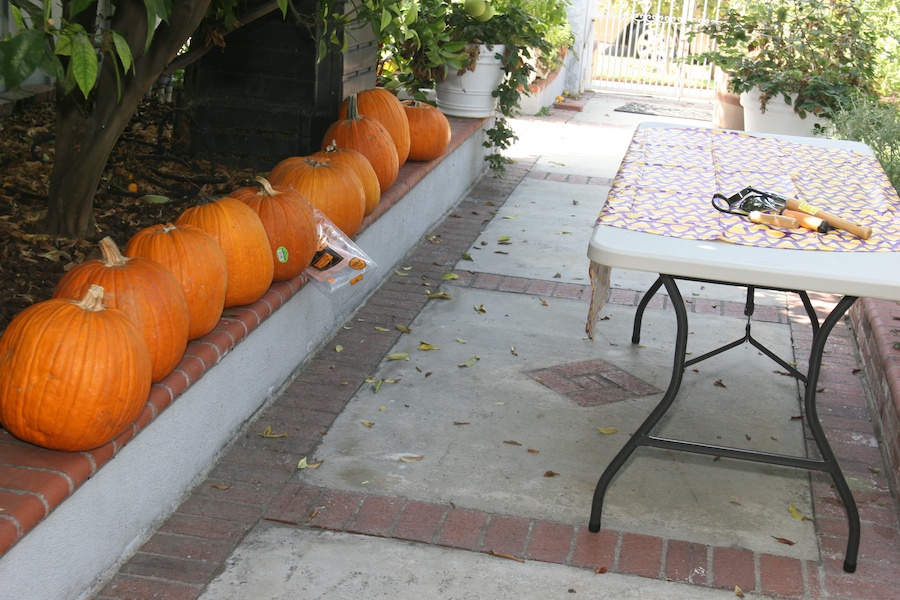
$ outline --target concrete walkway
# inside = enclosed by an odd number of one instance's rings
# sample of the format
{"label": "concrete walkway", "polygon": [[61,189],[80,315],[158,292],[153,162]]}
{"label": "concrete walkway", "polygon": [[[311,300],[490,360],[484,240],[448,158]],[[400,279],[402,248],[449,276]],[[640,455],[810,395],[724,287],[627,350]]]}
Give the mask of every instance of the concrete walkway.
{"label": "concrete walkway", "polygon": [[[147,598],[223,600],[299,598],[556,598],[576,594],[609,599],[804,598],[890,598],[900,582],[897,511],[887,485],[849,327],[839,324],[827,351],[819,403],[825,427],[859,501],[864,528],[859,570],[852,576],[841,572],[847,522],[826,477],[795,470],[649,449],[637,451],[607,493],[600,534],[587,531],[592,491],[603,468],[658,401],[670,378],[674,318],[666,297],[658,295],[645,316],[641,344],[630,344],[633,309],[654,276],[614,270],[612,300],[604,310],[595,343],[586,339],[588,238],[635,125],[645,120],[705,125],[698,121],[615,112],[628,98],[591,94],[580,112],[553,110],[549,116],[518,118],[513,124],[521,140],[507,153],[515,160],[504,180],[486,176],[445,220],[400,263],[378,291],[225,452],[219,464],[95,598]],[[788,454],[805,454],[808,438],[800,415],[800,388],[770,360],[746,344],[687,371],[675,413],[663,424],[666,435]],[[703,352],[744,335],[743,289],[687,283],[682,290],[691,314],[690,351]],[[811,334],[798,299],[783,293],[758,293],[752,325],[754,336],[789,362],[805,363]],[[815,304],[824,309],[833,298],[813,294]]]}

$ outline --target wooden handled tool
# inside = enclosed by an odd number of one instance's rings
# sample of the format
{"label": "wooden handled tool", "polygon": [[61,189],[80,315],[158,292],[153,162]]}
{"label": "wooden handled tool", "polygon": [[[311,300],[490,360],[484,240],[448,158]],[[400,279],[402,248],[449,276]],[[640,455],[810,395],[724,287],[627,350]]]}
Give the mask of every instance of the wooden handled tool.
{"label": "wooden handled tool", "polygon": [[837,216],[827,213],[808,203],[792,198],[787,198],[785,204],[785,208],[791,210],[796,211],[817,217],[827,222],[830,227],[845,231],[861,239],[866,240],[872,235],[872,229],[867,226],[862,226],[848,221]]}
{"label": "wooden handled tool", "polygon": [[800,225],[798,219],[792,216],[781,215],[773,213],[765,213],[758,211],[751,211],[748,216],[752,222],[790,229],[798,228]]}
{"label": "wooden handled tool", "polygon": [[802,212],[791,210],[784,210],[781,215],[797,220],[798,225],[809,230],[821,233],[827,233],[830,229],[830,224],[826,221],[819,217]]}

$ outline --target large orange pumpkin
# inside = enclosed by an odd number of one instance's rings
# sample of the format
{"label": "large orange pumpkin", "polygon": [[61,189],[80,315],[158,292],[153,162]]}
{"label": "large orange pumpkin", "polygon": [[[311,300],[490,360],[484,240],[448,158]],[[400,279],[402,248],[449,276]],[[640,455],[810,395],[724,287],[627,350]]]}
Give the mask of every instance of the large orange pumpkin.
{"label": "large orange pumpkin", "polygon": [[10,323],[0,341],[0,422],[10,433],[23,440],[49,449],[67,451],[85,451],[104,445],[123,432],[140,414],[147,400],[151,384],[151,361],[147,345],[140,331],[122,311],[103,308],[104,289],[99,286],[91,286],[82,301],[57,298],[35,304],[23,310]]}
{"label": "large orange pumpkin", "polygon": [[168,223],[148,227],[136,233],[126,245],[125,254],[130,257],[139,257],[156,261],[170,271],[181,287],[186,300],[189,319],[188,339],[196,339],[212,331],[218,323],[224,308],[227,280],[227,266],[224,254],[215,239],[203,230],[190,225],[178,226]]}
{"label": "large orange pumpkin", "polygon": [[152,366],[152,381],[159,381],[171,372],[182,358],[187,344],[189,331],[189,318],[186,301],[181,287],[170,272],[157,262],[143,258],[129,258],[122,255],[114,241],[108,236],[100,241],[101,259],[89,260],[75,266],[63,275],[57,284],[52,297],[74,299],[83,298],[92,284],[102,286],[105,290],[104,304],[108,308],[118,309],[125,313],[139,329],[148,345]]}
{"label": "large orange pumpkin", "polygon": [[[357,107],[359,114],[376,119],[385,127],[396,147],[400,167],[407,161],[411,145],[411,136],[412,130],[408,121],[405,116],[400,100],[391,92],[383,88],[374,88],[356,93]],[[342,102],[339,112],[339,118],[344,119],[348,116],[349,97]]]}
{"label": "large orange pumpkin", "polygon": [[373,212],[379,204],[381,196],[380,186],[377,175],[368,160],[359,152],[351,148],[339,148],[334,141],[322,151],[313,154],[311,158],[322,159],[335,163],[345,163],[352,167],[361,180],[365,194],[365,209],[364,214],[367,216]]}
{"label": "large orange pumpkin", "polygon": [[429,161],[437,159],[447,151],[451,140],[451,129],[447,117],[439,110],[430,104],[412,100],[401,102],[411,129],[415,134],[411,139],[409,159],[416,161]]}
{"label": "large orange pumpkin", "polygon": [[249,206],[234,198],[224,197],[214,201],[188,208],[179,215],[175,222],[176,226],[192,225],[205,231],[215,239],[224,254],[227,267],[227,279],[224,307],[243,306],[259,300],[271,286],[274,274],[274,264],[265,229],[259,217]]}
{"label": "large orange pumpkin", "polygon": [[256,177],[257,185],[237,189],[229,195],[243,202],[255,211],[260,218],[266,231],[274,262],[274,281],[280,281],[294,278],[308,267],[316,251],[318,234],[312,205],[303,194],[288,186],[273,186],[265,178]]}
{"label": "large orange pumpkin", "polygon": [[399,173],[399,161],[396,147],[385,127],[376,119],[360,114],[357,108],[357,95],[351,95],[348,99],[346,118],[340,119],[331,124],[324,135],[322,149],[334,142],[341,148],[351,148],[357,150],[367,158],[378,176],[381,193],[387,191],[396,180]]}
{"label": "large orange pumpkin", "polygon": [[332,221],[343,233],[352,238],[358,230],[362,222],[365,208],[365,192],[357,174],[349,165],[333,163],[329,160],[317,160],[311,157],[292,157],[282,161],[271,170],[268,179],[274,185],[289,186],[306,196],[314,206]]}

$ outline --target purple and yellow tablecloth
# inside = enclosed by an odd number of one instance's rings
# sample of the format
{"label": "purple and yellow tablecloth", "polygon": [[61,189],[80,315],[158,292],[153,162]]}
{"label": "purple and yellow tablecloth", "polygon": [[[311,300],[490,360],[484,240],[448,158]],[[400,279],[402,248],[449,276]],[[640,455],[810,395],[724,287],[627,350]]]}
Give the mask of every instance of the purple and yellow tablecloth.
{"label": "purple and yellow tablecloth", "polygon": [[[686,239],[717,241],[761,247],[817,251],[852,252],[900,252],[900,199],[875,156],[841,148],[829,148],[729,131],[697,128],[643,128],[637,130],[627,151],[596,224]],[[838,230],[823,234],[803,229],[784,229],[753,223],[746,217],[720,212],[711,203],[713,194],[733,195],[748,186],[803,201],[852,222],[871,227],[873,232],[867,241]],[[594,292],[588,322],[588,334],[592,337],[594,321],[608,294],[608,268],[591,263],[591,275]]]}

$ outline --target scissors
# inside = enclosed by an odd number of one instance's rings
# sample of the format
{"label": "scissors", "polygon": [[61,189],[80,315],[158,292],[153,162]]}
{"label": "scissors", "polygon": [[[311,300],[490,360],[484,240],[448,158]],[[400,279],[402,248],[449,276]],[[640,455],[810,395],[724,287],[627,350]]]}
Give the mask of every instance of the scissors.
{"label": "scissors", "polygon": [[751,187],[747,187],[729,197],[719,193],[714,194],[712,200],[712,206],[721,212],[748,217],[751,212],[771,213],[781,214],[787,205],[787,198],[773,193],[767,192]]}

